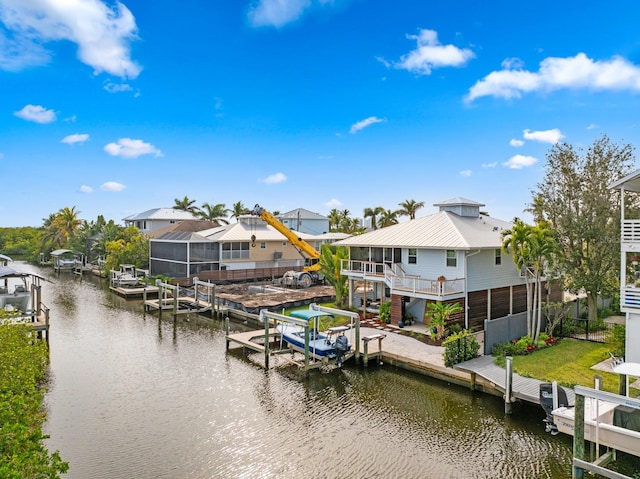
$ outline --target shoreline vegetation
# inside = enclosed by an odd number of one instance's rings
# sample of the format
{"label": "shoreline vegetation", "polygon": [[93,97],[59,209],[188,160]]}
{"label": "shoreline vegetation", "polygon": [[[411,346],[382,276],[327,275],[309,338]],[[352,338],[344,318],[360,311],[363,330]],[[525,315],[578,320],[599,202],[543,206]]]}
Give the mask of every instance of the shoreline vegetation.
{"label": "shoreline vegetation", "polygon": [[49,360],[49,355],[46,342],[41,340],[35,340],[31,327],[25,324],[12,324],[11,313],[0,309],[0,398],[0,477],[7,479],[41,478],[54,479],[67,472],[69,466],[67,462],[63,461],[58,451],[50,453],[43,444],[47,436],[41,431],[46,417],[43,406]]}

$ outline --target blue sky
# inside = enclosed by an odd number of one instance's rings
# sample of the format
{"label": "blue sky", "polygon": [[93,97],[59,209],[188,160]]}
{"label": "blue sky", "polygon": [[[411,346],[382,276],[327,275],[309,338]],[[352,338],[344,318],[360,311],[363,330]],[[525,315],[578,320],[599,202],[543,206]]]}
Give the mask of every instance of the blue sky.
{"label": "blue sky", "polygon": [[46,217],[64,207],[76,207],[82,219],[95,220],[99,213],[120,223],[123,217],[155,207],[170,207],[185,195],[200,204],[258,204],[273,212],[301,207],[326,215],[333,207],[361,217],[364,208],[379,206],[392,210],[407,199],[426,202],[418,217],[435,211],[433,204],[459,195],[485,204],[487,213],[506,221],[523,214],[537,183],[543,178],[546,152],[559,140],[584,149],[605,133],[614,142],[640,146],[640,35],[637,28],[640,6],[636,1],[592,2],[522,2],[330,0],[126,0],[119,2],[92,0],[0,0],[0,162],[3,193],[0,197],[0,226],[40,226]]}

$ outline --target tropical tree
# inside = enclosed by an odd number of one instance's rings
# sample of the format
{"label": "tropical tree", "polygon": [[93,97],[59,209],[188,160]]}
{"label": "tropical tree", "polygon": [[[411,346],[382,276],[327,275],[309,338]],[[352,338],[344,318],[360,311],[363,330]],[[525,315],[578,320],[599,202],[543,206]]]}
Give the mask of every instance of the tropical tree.
{"label": "tropical tree", "polygon": [[541,329],[543,308],[542,303],[543,290],[542,285],[542,279],[550,273],[550,267],[554,260],[557,249],[553,233],[546,222],[541,222],[534,226],[529,225],[515,217],[513,227],[502,232],[503,243],[502,250],[512,255],[515,265],[525,276],[525,285],[527,293],[527,335],[537,342]]}
{"label": "tropical tree", "polygon": [[225,204],[221,203],[213,205],[205,202],[197,212],[196,215],[200,218],[208,221],[215,222],[222,224],[228,224],[227,216],[232,210],[227,209]]}
{"label": "tropical tree", "polygon": [[77,211],[75,206],[71,208],[66,207],[62,208],[56,213],[45,220],[45,229],[41,238],[43,249],[47,251],[68,246],[69,242],[80,228],[83,222],[78,217],[79,211]]}
{"label": "tropical tree", "polygon": [[341,216],[340,211],[335,208],[331,210],[330,211],[328,215],[329,223],[329,227],[331,231],[335,230],[339,228]]}
{"label": "tropical tree", "polygon": [[106,248],[107,256],[105,262],[105,270],[117,270],[121,264],[132,264],[141,269],[147,269],[149,265],[149,239],[136,228],[132,226],[124,229],[118,239],[106,243]]}
{"label": "tropical tree", "polygon": [[343,246],[336,246],[325,244],[321,246],[320,269],[320,273],[324,275],[326,282],[334,288],[336,299],[336,305],[340,308],[344,306],[348,298],[347,292],[347,277],[341,274],[341,266],[342,260],[348,258],[348,249]]}
{"label": "tropical tree", "polygon": [[[557,268],[565,274],[565,286],[570,293],[585,292],[588,306],[588,319],[597,320],[597,295],[614,295],[619,287],[620,257],[620,192],[609,189],[609,185],[629,173],[635,162],[632,145],[613,144],[606,135],[598,139],[584,152],[575,149],[567,143],[557,144],[548,152],[545,176],[533,193],[535,211],[548,221],[555,232],[559,251]],[[636,198],[625,194],[625,208],[635,207]]]}
{"label": "tropical tree", "polygon": [[501,235],[502,241],[502,251],[512,256],[515,265],[520,272],[524,275],[527,300],[527,336],[533,337],[533,323],[532,319],[533,309],[533,298],[532,277],[530,267],[530,248],[529,241],[532,227],[517,217],[513,221],[513,227],[502,231]]}
{"label": "tropical tree", "polygon": [[426,315],[429,319],[427,326],[428,329],[436,328],[436,340],[443,339],[446,325],[452,315],[462,312],[463,310],[459,303],[444,303],[440,301],[427,303]]}
{"label": "tropical tree", "polygon": [[198,213],[199,209],[196,205],[195,207],[196,200],[191,200],[186,196],[182,199],[174,198],[175,205],[174,203],[173,209],[189,212],[195,215]]}
{"label": "tropical tree", "polygon": [[382,228],[393,225],[398,224],[398,212],[388,209],[387,209],[382,212],[380,217],[378,220],[378,227]]}
{"label": "tropical tree", "polygon": [[370,208],[365,208],[364,211],[364,218],[371,218],[371,227],[373,230],[377,229],[377,219],[378,215],[382,214],[385,210],[382,206],[376,206],[378,207]]}
{"label": "tropical tree", "polygon": [[416,219],[415,218],[417,210],[424,207],[425,202],[417,202],[412,199],[399,203],[400,208],[397,213],[401,216],[409,216],[410,220]]}
{"label": "tropical tree", "polygon": [[240,216],[246,215],[250,213],[250,210],[246,207],[245,207],[241,201],[237,201],[239,202],[234,203],[231,209],[231,217],[235,218],[237,222],[238,221]]}

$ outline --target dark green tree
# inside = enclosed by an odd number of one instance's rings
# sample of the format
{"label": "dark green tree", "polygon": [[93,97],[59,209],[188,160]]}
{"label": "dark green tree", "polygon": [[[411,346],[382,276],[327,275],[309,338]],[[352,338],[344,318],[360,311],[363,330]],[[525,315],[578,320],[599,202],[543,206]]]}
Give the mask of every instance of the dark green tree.
{"label": "dark green tree", "polygon": [[325,244],[321,246],[320,269],[320,273],[324,275],[325,281],[333,287],[335,291],[336,301],[336,305],[340,308],[344,307],[347,300],[347,277],[341,274],[341,263],[343,259],[348,259],[348,249],[343,246],[334,246],[329,244]]}
{"label": "dark green tree", "polygon": [[555,144],[547,154],[546,174],[533,193],[535,211],[540,213],[545,221],[549,222],[555,233],[559,251],[557,268],[564,273],[566,289],[571,292],[586,291],[589,320],[597,320],[597,295],[614,295],[619,286],[620,256],[620,194],[610,189],[609,185],[630,172],[635,161],[634,148],[628,144],[613,144],[606,135],[598,139],[584,152],[567,143]]}
{"label": "dark green tree", "polygon": [[412,199],[399,203],[400,208],[397,213],[401,216],[409,216],[410,220],[415,219],[417,210],[423,208],[425,203],[423,202],[417,202]]}

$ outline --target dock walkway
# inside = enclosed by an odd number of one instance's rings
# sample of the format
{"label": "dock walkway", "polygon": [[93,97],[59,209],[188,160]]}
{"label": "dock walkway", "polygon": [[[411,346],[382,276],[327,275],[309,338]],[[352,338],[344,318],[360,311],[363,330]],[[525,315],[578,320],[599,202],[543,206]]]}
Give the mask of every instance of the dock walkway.
{"label": "dock walkway", "polygon": [[[480,357],[461,363],[455,366],[456,369],[478,375],[492,384],[504,393],[506,380],[506,369],[495,364],[493,356],[480,356]],[[526,378],[513,372],[512,381],[512,394],[514,398],[534,404],[540,405],[539,394],[539,388],[543,381],[531,378]],[[567,394],[567,398],[570,404],[574,404],[575,396],[573,389],[568,388],[564,388]]]}

